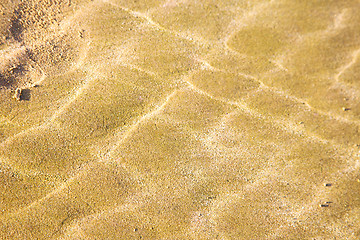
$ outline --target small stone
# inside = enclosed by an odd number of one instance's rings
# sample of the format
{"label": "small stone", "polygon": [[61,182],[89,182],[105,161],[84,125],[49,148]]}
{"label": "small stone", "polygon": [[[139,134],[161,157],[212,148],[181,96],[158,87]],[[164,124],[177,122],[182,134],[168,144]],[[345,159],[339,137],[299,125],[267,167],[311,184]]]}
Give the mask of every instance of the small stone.
{"label": "small stone", "polygon": [[79,36],[80,38],[84,38],[84,35],[85,31],[83,28],[80,32],[79,30]]}
{"label": "small stone", "polygon": [[302,121],[300,122],[298,123],[300,124],[304,124],[304,122]]}
{"label": "small stone", "polygon": [[343,107],[342,110],[344,111],[348,111],[352,109],[344,107]]}
{"label": "small stone", "polygon": [[329,207],[329,204],[320,204],[320,207]]}
{"label": "small stone", "polygon": [[323,184],[327,187],[329,187],[333,185],[330,183],[327,183]]}
{"label": "small stone", "polygon": [[22,100],[21,99],[22,89],[18,88],[15,90],[14,96],[13,94],[13,98],[14,98],[18,101]]}

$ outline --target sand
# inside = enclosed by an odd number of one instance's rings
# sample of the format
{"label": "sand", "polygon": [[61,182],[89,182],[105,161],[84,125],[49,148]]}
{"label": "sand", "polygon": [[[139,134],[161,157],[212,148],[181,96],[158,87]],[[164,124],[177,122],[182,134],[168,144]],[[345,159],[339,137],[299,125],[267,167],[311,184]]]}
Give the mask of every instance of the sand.
{"label": "sand", "polygon": [[1,0],[0,5],[0,239],[55,239],[59,240],[104,239],[360,239],[360,2],[356,0],[321,0],[311,1],[289,0],[225,0],[137,0]]}

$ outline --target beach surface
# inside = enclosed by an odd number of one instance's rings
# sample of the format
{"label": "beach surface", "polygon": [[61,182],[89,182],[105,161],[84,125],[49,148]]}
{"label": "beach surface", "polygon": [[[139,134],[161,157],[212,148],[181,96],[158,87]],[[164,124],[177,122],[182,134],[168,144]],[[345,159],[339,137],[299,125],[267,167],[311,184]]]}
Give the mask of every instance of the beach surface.
{"label": "beach surface", "polygon": [[0,5],[0,239],[12,240],[53,239],[58,240],[141,239],[360,239],[360,0],[252,0],[138,0],[1,0]]}

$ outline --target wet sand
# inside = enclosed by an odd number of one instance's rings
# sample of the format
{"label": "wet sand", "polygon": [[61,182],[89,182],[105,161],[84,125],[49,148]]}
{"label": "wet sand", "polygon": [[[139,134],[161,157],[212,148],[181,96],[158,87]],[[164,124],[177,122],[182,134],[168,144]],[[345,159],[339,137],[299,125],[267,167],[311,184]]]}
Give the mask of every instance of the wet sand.
{"label": "wet sand", "polygon": [[360,239],[360,2],[353,0],[302,1],[298,0],[249,1],[235,0],[167,0],[130,1],[122,0],[3,0],[0,4],[0,239],[250,239]]}

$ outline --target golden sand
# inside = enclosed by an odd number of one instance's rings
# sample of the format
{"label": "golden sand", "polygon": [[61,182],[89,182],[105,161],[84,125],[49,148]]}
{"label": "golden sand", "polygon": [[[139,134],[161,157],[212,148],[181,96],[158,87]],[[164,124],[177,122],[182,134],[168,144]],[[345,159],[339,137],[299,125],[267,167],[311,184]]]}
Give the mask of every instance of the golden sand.
{"label": "golden sand", "polygon": [[1,0],[0,5],[0,239],[55,239],[60,240],[107,239],[360,239],[360,2],[356,0],[253,0],[196,0]]}

